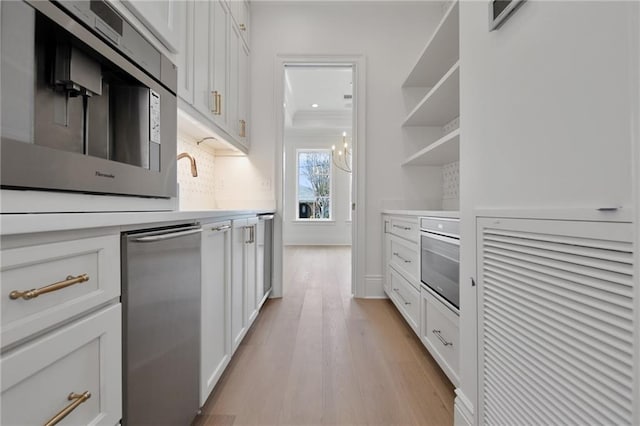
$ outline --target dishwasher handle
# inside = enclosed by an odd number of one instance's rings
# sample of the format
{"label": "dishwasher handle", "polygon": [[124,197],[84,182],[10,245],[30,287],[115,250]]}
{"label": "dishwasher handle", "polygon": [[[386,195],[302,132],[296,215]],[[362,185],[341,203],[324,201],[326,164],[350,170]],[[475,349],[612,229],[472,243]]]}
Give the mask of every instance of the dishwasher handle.
{"label": "dishwasher handle", "polygon": [[160,234],[148,236],[140,237],[133,239],[134,242],[154,242],[166,240],[171,239],[202,232],[202,229],[199,227],[195,229],[190,229],[185,231],[171,232]]}

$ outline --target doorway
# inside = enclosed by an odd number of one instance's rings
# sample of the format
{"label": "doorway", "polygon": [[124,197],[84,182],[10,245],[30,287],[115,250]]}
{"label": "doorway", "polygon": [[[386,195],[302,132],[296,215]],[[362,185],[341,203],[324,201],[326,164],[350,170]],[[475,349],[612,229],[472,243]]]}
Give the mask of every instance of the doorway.
{"label": "doorway", "polygon": [[[356,64],[349,61],[283,61],[280,69],[282,78],[281,105],[281,146],[277,161],[281,174],[279,200],[279,211],[282,222],[282,249],[301,247],[335,247],[344,253],[345,248],[357,248],[358,229],[357,206],[358,187],[358,139],[356,86],[358,77]],[[358,290],[356,285],[357,267],[356,250],[349,250],[351,273],[350,293],[358,297]],[[283,256],[283,271],[287,271],[289,256]],[[284,296],[288,289],[283,289]]]}

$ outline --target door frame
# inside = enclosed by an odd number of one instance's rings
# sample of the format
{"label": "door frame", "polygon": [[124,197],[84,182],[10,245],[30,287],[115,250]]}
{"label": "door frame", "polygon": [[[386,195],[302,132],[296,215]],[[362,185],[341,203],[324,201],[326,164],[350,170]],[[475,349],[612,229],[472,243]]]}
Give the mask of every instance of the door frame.
{"label": "door frame", "polygon": [[351,288],[353,297],[366,297],[365,272],[366,247],[365,242],[365,170],[365,108],[366,104],[365,89],[366,64],[364,56],[359,55],[276,55],[274,74],[275,81],[274,89],[276,128],[275,172],[276,188],[276,204],[277,214],[274,223],[274,264],[272,297],[283,297],[283,247],[284,183],[286,178],[284,156],[284,73],[286,65],[333,66],[340,65],[351,66],[353,70],[353,95],[355,99],[352,112],[353,116],[352,155],[353,160],[352,202],[356,204],[354,210],[352,206],[352,245],[351,268]]}

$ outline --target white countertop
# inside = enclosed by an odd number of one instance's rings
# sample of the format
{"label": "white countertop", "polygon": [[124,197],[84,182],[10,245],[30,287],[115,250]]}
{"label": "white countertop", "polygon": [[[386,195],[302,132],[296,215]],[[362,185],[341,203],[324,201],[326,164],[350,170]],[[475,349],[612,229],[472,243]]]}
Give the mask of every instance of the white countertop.
{"label": "white countertop", "polygon": [[204,220],[225,219],[274,212],[271,210],[206,210],[202,211],[173,211],[151,212],[123,212],[77,213],[39,213],[17,214],[2,214],[0,218],[0,235],[11,235],[40,232],[61,231],[120,226],[131,226],[157,223],[196,220]]}
{"label": "white countertop", "polygon": [[456,218],[460,219],[460,212],[451,210],[383,210],[381,214],[395,215],[399,215],[419,217],[435,217]]}

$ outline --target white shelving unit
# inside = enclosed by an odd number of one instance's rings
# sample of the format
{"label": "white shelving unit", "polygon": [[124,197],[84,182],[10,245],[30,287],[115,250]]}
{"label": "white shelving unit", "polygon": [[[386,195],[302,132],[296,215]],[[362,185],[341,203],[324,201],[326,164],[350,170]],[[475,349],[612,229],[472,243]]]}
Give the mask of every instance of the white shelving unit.
{"label": "white shelving unit", "polygon": [[413,155],[403,162],[402,166],[410,165],[414,166],[418,165],[425,166],[435,166],[452,163],[459,160],[459,150],[460,130],[456,129]]}
{"label": "white shelving unit", "polygon": [[446,12],[434,33],[421,53],[416,63],[402,85],[402,87],[433,87],[438,80],[445,74],[454,63],[458,61],[459,55],[459,7],[456,1]]}
{"label": "white shelving unit", "polygon": [[418,104],[404,121],[403,126],[443,126],[454,119],[459,116],[459,112],[460,108],[459,103],[459,64],[457,61]]}
{"label": "white shelving unit", "polygon": [[[425,89],[426,93],[417,103],[403,122],[402,127],[443,127],[460,116],[460,76],[459,53],[459,5],[456,0],[447,11],[421,53],[417,61],[402,86],[404,88],[420,88]],[[401,165],[405,166],[440,166],[458,161],[459,153],[460,131],[456,129],[447,133],[436,141],[423,141],[424,148],[409,156]]]}

